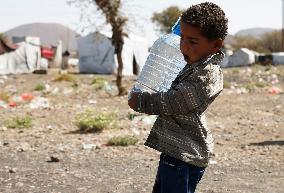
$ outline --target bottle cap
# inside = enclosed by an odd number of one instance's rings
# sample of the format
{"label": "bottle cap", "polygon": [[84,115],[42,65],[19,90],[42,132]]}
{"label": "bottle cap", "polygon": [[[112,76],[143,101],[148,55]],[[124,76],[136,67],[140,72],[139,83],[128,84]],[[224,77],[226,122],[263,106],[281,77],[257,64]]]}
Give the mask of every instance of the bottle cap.
{"label": "bottle cap", "polygon": [[181,20],[180,16],[174,25],[171,29],[172,33],[173,33],[180,36],[180,18]]}

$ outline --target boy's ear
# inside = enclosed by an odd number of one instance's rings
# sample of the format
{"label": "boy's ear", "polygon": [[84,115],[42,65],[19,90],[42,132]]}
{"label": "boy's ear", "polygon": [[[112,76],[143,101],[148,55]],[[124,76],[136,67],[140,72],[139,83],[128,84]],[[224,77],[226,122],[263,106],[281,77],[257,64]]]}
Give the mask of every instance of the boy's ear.
{"label": "boy's ear", "polygon": [[215,40],[214,41],[213,45],[214,43],[213,47],[214,45],[213,49],[214,53],[217,53],[222,47],[224,42],[225,41],[220,38]]}

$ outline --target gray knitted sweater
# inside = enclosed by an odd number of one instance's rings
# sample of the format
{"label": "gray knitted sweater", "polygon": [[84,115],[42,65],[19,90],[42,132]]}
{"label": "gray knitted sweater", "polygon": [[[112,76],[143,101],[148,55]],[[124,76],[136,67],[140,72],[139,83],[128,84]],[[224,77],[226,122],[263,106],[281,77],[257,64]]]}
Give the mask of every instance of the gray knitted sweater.
{"label": "gray knitted sweater", "polygon": [[136,111],[139,112],[158,116],[144,145],[196,166],[203,167],[207,167],[213,152],[214,144],[212,134],[210,130],[207,126],[204,112],[219,94],[223,88],[223,76],[221,68],[219,65],[225,56],[221,51],[214,55],[211,55],[191,65],[187,65],[179,74],[172,84],[170,89],[166,92],[154,93],[152,94],[145,92],[138,95],[137,107]]}

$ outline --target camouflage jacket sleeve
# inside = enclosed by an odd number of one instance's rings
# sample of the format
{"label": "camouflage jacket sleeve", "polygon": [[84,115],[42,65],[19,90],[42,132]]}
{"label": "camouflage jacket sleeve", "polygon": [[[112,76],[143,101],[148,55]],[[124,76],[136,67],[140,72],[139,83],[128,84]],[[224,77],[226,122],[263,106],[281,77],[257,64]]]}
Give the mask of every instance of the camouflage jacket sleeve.
{"label": "camouflage jacket sleeve", "polygon": [[223,88],[223,76],[222,71],[219,65],[208,64],[206,67],[198,70],[173,86],[166,92],[157,93],[151,94],[146,92],[139,94],[137,102],[137,108],[133,110],[135,110],[138,112],[154,115],[180,115],[187,114],[193,112],[201,113],[205,111],[210,103],[216,98]]}

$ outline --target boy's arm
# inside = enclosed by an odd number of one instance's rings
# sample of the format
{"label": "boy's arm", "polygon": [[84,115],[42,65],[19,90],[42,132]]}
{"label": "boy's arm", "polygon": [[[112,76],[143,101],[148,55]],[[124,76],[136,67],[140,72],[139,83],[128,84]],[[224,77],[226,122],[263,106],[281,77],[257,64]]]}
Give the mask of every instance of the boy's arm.
{"label": "boy's arm", "polygon": [[166,92],[156,93],[151,94],[146,92],[134,94],[132,104],[129,104],[131,108],[138,112],[149,114],[160,115],[176,115],[187,114],[190,112],[203,112],[214,99],[223,89],[223,77],[220,69],[219,73],[211,73],[207,71],[204,75],[197,76],[197,79],[194,83],[190,82],[180,82],[175,89],[171,89]]}

